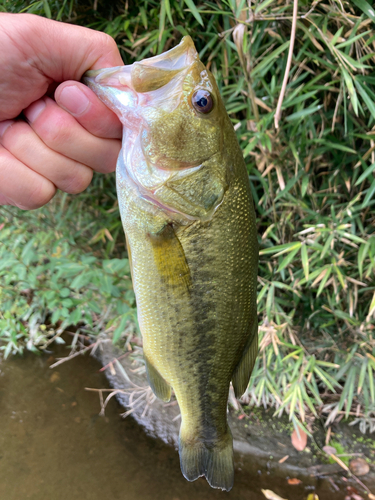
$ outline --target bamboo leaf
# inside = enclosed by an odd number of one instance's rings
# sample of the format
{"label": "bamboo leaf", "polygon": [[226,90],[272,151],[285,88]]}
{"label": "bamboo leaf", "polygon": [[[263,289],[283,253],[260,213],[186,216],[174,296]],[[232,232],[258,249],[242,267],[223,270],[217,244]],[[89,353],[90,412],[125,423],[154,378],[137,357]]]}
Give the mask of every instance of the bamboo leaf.
{"label": "bamboo leaf", "polygon": [[253,78],[259,73],[263,70],[271,63],[283,52],[289,47],[290,42],[288,41],[276,49],[270,54],[263,59],[262,60],[252,71],[251,74]]}
{"label": "bamboo leaf", "polygon": [[375,171],[375,163],[373,163],[364,171],[358,179],[354,186],[356,186],[360,184],[369,176]]}
{"label": "bamboo leaf", "polygon": [[282,261],[279,266],[278,271],[279,272],[290,264],[299,250],[300,250],[301,243],[299,243],[298,247],[297,247],[288,254]]}
{"label": "bamboo leaf", "polygon": [[306,281],[309,277],[309,262],[307,249],[307,245],[305,244],[304,243],[301,247],[301,257],[304,273]]}
{"label": "bamboo leaf", "polygon": [[171,25],[174,26],[171,10],[170,5],[170,0],[164,0],[165,4],[165,9],[169,20]]}
{"label": "bamboo leaf", "polygon": [[362,10],[362,12],[368,16],[374,23],[375,21],[375,11],[373,7],[365,0],[353,0],[353,2],[358,8]]}
{"label": "bamboo leaf", "polygon": [[192,14],[201,26],[204,27],[204,24],[201,16],[193,0],[184,0],[184,1],[191,12]]}
{"label": "bamboo leaf", "polygon": [[374,179],[369,189],[368,190],[364,200],[361,207],[362,209],[367,207],[369,203],[375,192],[375,179]]}
{"label": "bamboo leaf", "polygon": [[367,106],[374,119],[375,117],[375,105],[373,101],[368,95],[366,92],[364,87],[362,87],[360,83],[355,79],[354,78],[354,83]]}

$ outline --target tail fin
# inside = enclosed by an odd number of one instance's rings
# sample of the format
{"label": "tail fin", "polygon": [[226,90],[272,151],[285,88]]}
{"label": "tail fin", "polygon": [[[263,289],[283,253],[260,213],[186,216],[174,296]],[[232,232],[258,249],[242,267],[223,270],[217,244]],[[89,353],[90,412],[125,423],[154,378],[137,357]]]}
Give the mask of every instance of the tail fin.
{"label": "tail fin", "polygon": [[228,491],[232,490],[234,478],[233,451],[233,440],[229,426],[227,432],[222,438],[217,440],[214,444],[207,445],[204,441],[196,437],[190,439],[182,438],[181,433],[180,434],[179,450],[181,470],[185,478],[189,481],[193,481],[201,476],[205,476],[211,487]]}

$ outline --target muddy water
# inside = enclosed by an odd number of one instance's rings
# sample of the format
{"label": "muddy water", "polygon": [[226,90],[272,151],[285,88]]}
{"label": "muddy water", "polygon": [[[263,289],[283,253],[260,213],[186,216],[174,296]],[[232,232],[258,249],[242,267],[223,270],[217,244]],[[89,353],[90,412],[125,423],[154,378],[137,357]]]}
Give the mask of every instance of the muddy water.
{"label": "muddy water", "polygon": [[21,358],[13,358],[0,364],[0,500],[104,500],[209,500],[219,499],[252,500],[265,499],[259,490],[266,487],[289,499],[306,499],[308,492],[317,491],[321,500],[345,497],[335,494],[326,483],[321,483],[315,478],[312,484],[303,483],[298,486],[287,486],[286,478],[275,478],[268,470],[259,470],[255,462],[237,455],[235,485],[230,493],[212,490],[202,478],[190,484],[181,476],[177,452],[160,441],[148,437],[132,418],[123,419],[119,416],[123,411],[114,398],[108,406],[105,418],[98,415],[100,408],[98,394],[85,391],[84,387],[99,388],[109,387],[94,358],[80,356],[52,370],[48,367],[55,361],[54,356],[65,356],[68,352],[60,347],[59,354],[38,356],[27,354]]}

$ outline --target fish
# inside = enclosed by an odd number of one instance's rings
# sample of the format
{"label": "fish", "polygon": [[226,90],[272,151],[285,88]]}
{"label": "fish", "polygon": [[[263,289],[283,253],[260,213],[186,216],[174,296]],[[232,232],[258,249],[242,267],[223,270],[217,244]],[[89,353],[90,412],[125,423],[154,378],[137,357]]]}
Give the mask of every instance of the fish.
{"label": "fish", "polygon": [[233,439],[227,420],[227,400],[231,381],[236,396],[240,397],[246,391],[258,352],[258,330],[256,297],[258,258],[256,219],[249,179],[242,153],[213,75],[200,60],[192,39],[186,35],[178,45],[164,53],[126,66],[87,71],[83,80],[108,107],[116,113],[123,125],[122,147],[116,167],[116,182],[119,207],[125,234],[143,344],[143,353],[148,381],[155,395],[167,403],[173,390],[181,412],[179,448],[181,470],[188,482],[204,476],[212,487],[229,491],[234,482]]}

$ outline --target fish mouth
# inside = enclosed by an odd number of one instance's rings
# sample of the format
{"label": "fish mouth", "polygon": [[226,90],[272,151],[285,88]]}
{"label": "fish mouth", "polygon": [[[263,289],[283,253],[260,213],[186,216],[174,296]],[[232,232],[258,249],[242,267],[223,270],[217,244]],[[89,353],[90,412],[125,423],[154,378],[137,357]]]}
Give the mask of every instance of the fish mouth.
{"label": "fish mouth", "polygon": [[185,36],[177,46],[162,54],[129,65],[103,69],[87,71],[83,76],[83,82],[90,87],[113,87],[121,88],[126,87],[136,92],[148,92],[159,89],[164,86],[180,72],[189,67],[195,62],[199,60],[193,41],[190,36]]}
{"label": "fish mouth", "polygon": [[[180,185],[183,178],[189,186],[188,190],[192,191],[196,181],[188,179],[193,174],[206,178],[202,166],[217,152],[202,150],[196,158],[191,155],[188,149],[184,157],[179,151],[158,150],[153,139],[148,142],[148,134],[152,124],[156,123],[161,124],[161,130],[165,130],[162,119],[157,121],[156,116],[168,116],[176,110],[179,105],[189,107],[190,81],[201,81],[205,67],[201,62],[191,37],[187,36],[175,47],[164,53],[130,65],[85,72],[83,80],[106,105],[118,115],[123,125],[123,148],[118,161],[117,178],[132,182],[141,198],[173,216],[175,214],[189,220],[210,220],[222,201],[223,193],[218,191],[215,198],[211,200],[209,194],[210,190],[217,191],[213,180],[203,197],[208,203],[201,203],[192,195],[184,192]],[[174,134],[175,130],[171,127],[170,133]],[[208,76],[205,85],[209,85]],[[179,126],[183,131],[183,122]],[[191,72],[191,79],[187,79]]]}

